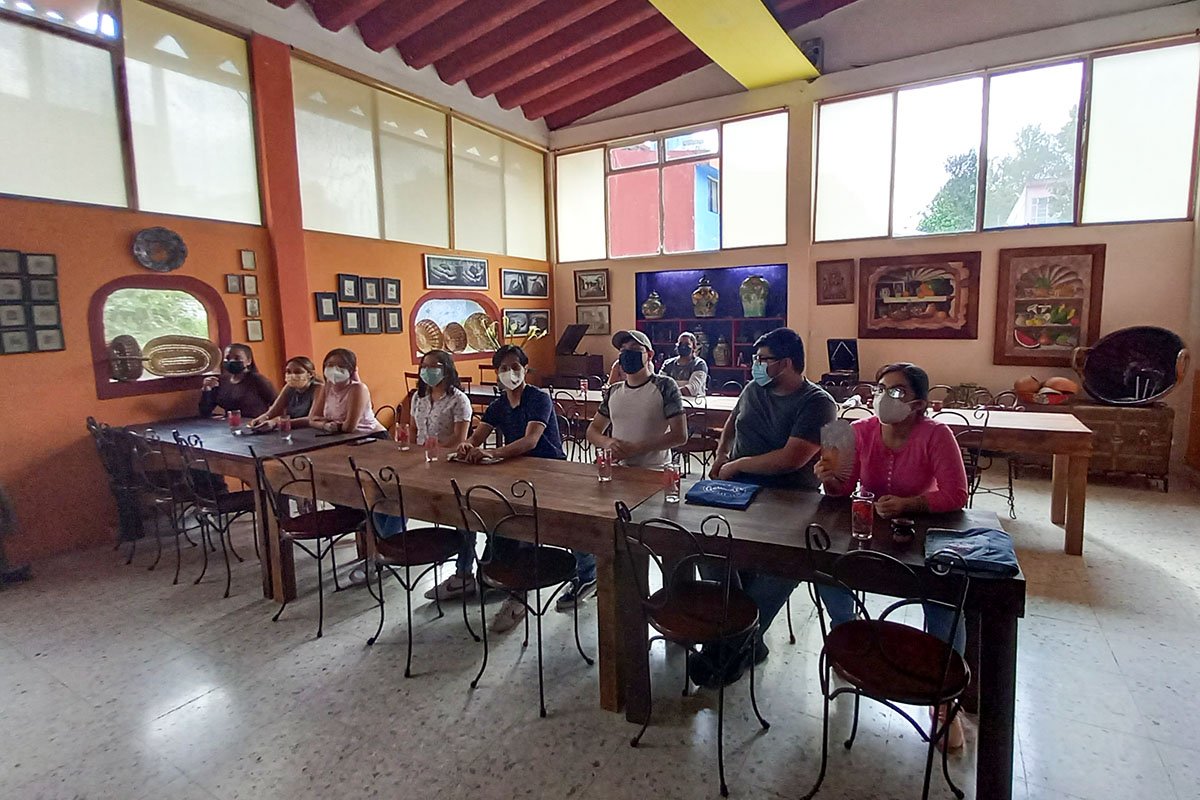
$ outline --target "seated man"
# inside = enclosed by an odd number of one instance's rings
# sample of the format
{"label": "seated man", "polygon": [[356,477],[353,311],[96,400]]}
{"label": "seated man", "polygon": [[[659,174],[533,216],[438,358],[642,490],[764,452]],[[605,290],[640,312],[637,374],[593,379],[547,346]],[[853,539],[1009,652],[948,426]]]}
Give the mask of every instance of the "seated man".
{"label": "seated man", "polygon": [[677,355],[667,360],[662,366],[661,373],[675,380],[683,396],[703,397],[706,392],[708,377],[708,367],[705,361],[695,354],[696,348],[696,337],[692,332],[684,331],[678,337],[676,347]]}
{"label": "seated man", "polygon": [[[812,468],[819,454],[821,428],[836,417],[836,405],[828,393],[805,377],[805,354],[801,338],[791,329],[780,328],[763,335],[755,343],[756,353],[752,362],[752,380],[743,390],[723,430],[710,474],[713,479],[731,480],[771,487],[814,490],[820,486]],[[730,663],[723,674],[716,674],[717,666],[725,661],[720,654],[695,660],[692,675],[697,684],[713,686],[738,680],[748,666],[750,656],[759,664],[769,655],[762,637],[799,582],[740,569],[736,575],[742,589],[754,600],[759,609],[760,629],[752,651],[742,660]]]}

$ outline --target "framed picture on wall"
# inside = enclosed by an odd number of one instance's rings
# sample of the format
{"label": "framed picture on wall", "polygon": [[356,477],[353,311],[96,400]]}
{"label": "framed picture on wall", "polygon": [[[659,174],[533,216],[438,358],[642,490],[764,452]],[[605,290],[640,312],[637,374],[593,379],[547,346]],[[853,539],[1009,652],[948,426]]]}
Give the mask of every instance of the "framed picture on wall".
{"label": "framed picture on wall", "polygon": [[368,278],[364,277],[360,279],[360,302],[367,304],[376,304],[380,302],[381,298],[381,282],[379,278]]}
{"label": "framed picture on wall", "polygon": [[0,302],[18,302],[24,299],[24,291],[22,279],[16,278],[5,278],[0,280]]}
{"label": "framed picture on wall", "polygon": [[1106,245],[1083,245],[1002,249],[999,253],[997,307],[993,362],[999,364],[1050,366],[1070,366],[1073,348],[1094,345],[1099,335]]}
{"label": "framed picture on wall", "polygon": [[400,308],[386,308],[384,311],[384,329],[386,333],[403,333],[403,314]]}
{"label": "framed picture on wall", "polygon": [[0,305],[0,327],[7,328],[24,327],[28,324],[28,316],[25,305],[15,304],[8,305]]}
{"label": "framed picture on wall", "polygon": [[56,302],[58,299],[58,284],[56,279],[50,278],[44,278],[42,279],[30,279],[29,284],[29,296],[31,300],[39,302]]}
{"label": "framed picture on wall", "polygon": [[577,303],[592,302],[603,302],[609,300],[609,269],[600,269],[598,270],[578,270],[574,271],[575,289],[575,299]]}
{"label": "framed picture on wall", "polygon": [[362,310],[362,319],[363,331],[368,334],[381,334],[383,331],[383,309],[379,307],[364,307]]}
{"label": "framed picture on wall", "polygon": [[335,321],[339,319],[337,294],[334,292],[315,292],[314,296],[316,311],[316,317],[318,321]]}
{"label": "framed picture on wall", "polygon": [[362,333],[362,309],[355,307],[340,307],[341,325],[341,331],[343,335],[356,335]]}
{"label": "framed picture on wall", "polygon": [[21,255],[20,251],[12,250],[0,250],[0,275],[15,275],[20,273],[21,269]]}
{"label": "framed picture on wall", "polygon": [[248,295],[257,295],[257,276],[247,275],[242,279],[243,294]]}
{"label": "framed picture on wall", "polygon": [[65,349],[65,342],[61,328],[49,328],[35,330],[35,337],[36,349],[39,351],[59,351]]}
{"label": "framed picture on wall", "polygon": [[249,317],[256,317],[260,316],[260,302],[258,298],[245,298],[245,305],[246,315]]}
{"label": "framed picture on wall", "polygon": [[489,288],[488,275],[488,264],[487,259],[445,256],[424,254],[424,276],[426,289],[450,288],[479,289],[485,290]]}
{"label": "framed picture on wall", "polygon": [[501,297],[506,298],[548,298],[548,273],[511,269],[501,269]]}
{"label": "framed picture on wall", "polygon": [[237,274],[226,274],[225,278],[226,282],[226,293],[241,294],[242,290],[241,276]]}
{"label": "framed picture on wall", "polygon": [[250,319],[246,321],[247,341],[254,342],[263,341],[264,338],[262,321],[258,319]]}
{"label": "framed picture on wall", "polygon": [[503,325],[505,336],[523,336],[529,333],[529,311],[522,309],[503,309],[502,313],[503,317]]}
{"label": "framed picture on wall", "polygon": [[610,304],[603,305],[584,305],[576,307],[577,315],[577,324],[589,325],[585,335],[610,335]]}
{"label": "framed picture on wall", "polygon": [[816,262],[816,305],[854,304],[855,299],[855,259],[841,259]]}
{"label": "framed picture on wall", "polygon": [[52,254],[37,254],[32,253],[24,255],[25,269],[26,273],[31,276],[57,276],[57,265],[56,256]]}
{"label": "framed picture on wall", "polygon": [[0,332],[0,351],[5,354],[26,353],[32,351],[32,340],[31,331],[27,330],[18,330],[14,331],[6,331]]}
{"label": "framed picture on wall", "polygon": [[401,283],[399,279],[387,278],[382,278],[382,303],[389,305],[399,305],[401,302]]}
{"label": "framed picture on wall", "polygon": [[256,270],[256,260],[255,251],[243,249],[239,251],[241,267],[244,270]]}
{"label": "framed picture on wall", "polygon": [[859,263],[859,338],[977,339],[981,251],[862,258]]}
{"label": "framed picture on wall", "polygon": [[59,306],[56,304],[38,304],[30,306],[33,327],[61,327],[61,318]]}
{"label": "framed picture on wall", "polygon": [[337,274],[337,298],[339,302],[346,303],[356,303],[361,302],[360,297],[360,286],[358,276],[349,274]]}

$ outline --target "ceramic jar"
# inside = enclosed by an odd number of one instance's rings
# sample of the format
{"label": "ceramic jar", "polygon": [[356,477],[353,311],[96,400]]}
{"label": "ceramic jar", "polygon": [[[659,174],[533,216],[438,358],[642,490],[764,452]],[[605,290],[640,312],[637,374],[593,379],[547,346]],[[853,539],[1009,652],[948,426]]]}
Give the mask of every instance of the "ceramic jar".
{"label": "ceramic jar", "polygon": [[719,294],[711,285],[710,280],[706,277],[700,277],[697,287],[692,294],[695,317],[714,317]]}
{"label": "ceramic jar", "polygon": [[659,295],[656,291],[652,291],[642,305],[642,310],[644,318],[649,319],[660,319],[665,315],[666,308]]}
{"label": "ceramic jar", "polygon": [[697,325],[693,333],[696,339],[695,355],[700,358],[704,358],[708,355],[709,347],[709,340],[706,332]]}
{"label": "ceramic jar", "polygon": [[713,349],[713,364],[716,366],[725,367],[730,365],[731,348],[726,337],[722,335],[719,336],[717,345]]}
{"label": "ceramic jar", "polygon": [[769,281],[761,275],[752,275],[743,281],[740,287],[740,294],[743,307],[743,313],[745,317],[764,317],[770,286]]}

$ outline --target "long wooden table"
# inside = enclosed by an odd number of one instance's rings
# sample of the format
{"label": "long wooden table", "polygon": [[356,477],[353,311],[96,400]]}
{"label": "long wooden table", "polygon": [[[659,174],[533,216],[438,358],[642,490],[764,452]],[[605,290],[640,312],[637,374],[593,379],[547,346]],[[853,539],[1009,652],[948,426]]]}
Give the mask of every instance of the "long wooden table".
{"label": "long wooden table", "polygon": [[[545,543],[595,554],[597,562],[598,659],[601,707],[619,712],[622,700],[620,641],[614,567],[613,525],[615,502],[620,500],[633,507],[662,489],[661,473],[647,469],[615,467],[612,482],[598,482],[595,466],[552,459],[522,458],[490,465],[472,465],[444,460],[428,464],[419,448],[401,452],[392,442],[374,441],[362,445],[328,448],[309,454],[317,480],[318,497],[327,502],[362,507],[360,488],[348,462],[352,456],[357,466],[377,474],[384,466],[396,469],[402,486],[405,514],[411,518],[461,527],[464,522],[454,499],[450,480],[455,479],[464,491],[474,484],[486,484],[502,492],[518,508],[530,508],[530,498],[512,498],[512,484],[526,479],[535,486],[539,512],[540,536]],[[268,478],[274,479],[280,468],[267,462]],[[277,532],[272,532],[272,548],[280,547]],[[510,535],[521,537],[524,531],[511,531]]]}
{"label": "long wooden table", "polygon": [[[632,509],[634,523],[657,518],[669,519],[691,530],[699,530],[703,518],[717,512],[729,521],[734,536],[733,557],[735,566],[800,580],[812,579],[814,570],[827,573],[834,559],[854,546],[850,536],[850,504],[847,498],[830,498],[816,493],[763,489],[746,511],[716,509],[684,503],[667,503],[661,492]],[[1017,620],[1024,615],[1025,583],[1023,575],[1005,579],[973,579],[965,602],[969,617],[968,659],[977,675],[979,730],[976,797],[1008,799],[1011,795],[1016,676]],[[650,689],[646,624],[641,612],[637,586],[634,564],[627,557],[618,572],[618,588],[623,617],[627,719],[642,723],[649,712]],[[892,543],[889,523],[877,516],[871,548],[891,554],[923,574],[929,574],[924,562],[924,539],[927,528],[1001,527],[993,512],[966,511],[917,517],[917,534],[912,544],[902,548]],[[658,551],[680,555],[678,533],[665,526],[656,530],[650,524],[646,541]],[[821,524],[831,536],[829,551],[809,553],[805,544],[805,528],[811,521]],[[888,594],[888,586],[878,586],[879,593]],[[645,571],[645,562],[636,569]]]}

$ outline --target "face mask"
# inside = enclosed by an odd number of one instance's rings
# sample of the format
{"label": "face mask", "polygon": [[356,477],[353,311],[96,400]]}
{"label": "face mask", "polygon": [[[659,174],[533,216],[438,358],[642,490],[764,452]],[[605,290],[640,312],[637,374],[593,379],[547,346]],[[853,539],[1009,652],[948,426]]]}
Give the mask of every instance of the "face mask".
{"label": "face mask", "polygon": [[633,350],[624,350],[620,352],[619,361],[622,371],[627,375],[632,375],[641,371],[645,365],[645,354],[639,351]]}
{"label": "face mask", "polygon": [[300,390],[308,388],[311,382],[311,378],[306,374],[287,373],[285,376],[285,381],[288,386]]}
{"label": "face mask", "polygon": [[428,386],[435,386],[442,382],[444,375],[444,369],[440,367],[422,367],[419,371],[420,378]]}
{"label": "face mask", "polygon": [[683,358],[687,358],[691,355],[692,351],[692,346],[684,344],[680,344],[676,346],[677,355]]}
{"label": "face mask", "polygon": [[905,421],[912,412],[909,404],[883,393],[875,402],[875,412],[882,423],[889,424],[897,424]]}
{"label": "face mask", "polygon": [[243,373],[246,369],[246,365],[244,362],[235,360],[228,360],[224,362],[224,368],[230,373],[235,375]]}
{"label": "face mask", "polygon": [[343,383],[349,380],[351,375],[349,370],[342,367],[326,367],[324,371],[324,375],[327,381],[336,384]]}
{"label": "face mask", "polygon": [[525,371],[524,367],[517,367],[517,369],[500,372],[498,376],[498,380],[506,389],[515,390],[524,381]]}
{"label": "face mask", "polygon": [[767,364],[760,362],[752,362],[751,372],[753,380],[759,385],[765,387],[769,385],[774,380],[769,375],[767,369]]}

